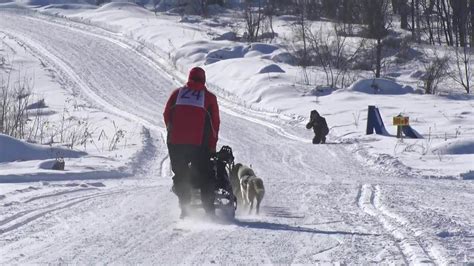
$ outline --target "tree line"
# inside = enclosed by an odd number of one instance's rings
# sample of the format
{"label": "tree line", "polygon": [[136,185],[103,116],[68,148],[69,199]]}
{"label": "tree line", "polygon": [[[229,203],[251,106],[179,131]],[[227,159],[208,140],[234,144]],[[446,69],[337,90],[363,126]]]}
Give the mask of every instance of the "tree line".
{"label": "tree line", "polygon": [[308,20],[314,20],[325,18],[338,22],[350,24],[365,24],[369,26],[369,30],[373,35],[386,34],[386,29],[392,21],[386,17],[396,18],[400,28],[411,32],[413,40],[420,42],[425,41],[432,45],[465,46],[470,46],[474,41],[474,0],[259,0],[255,1],[244,1],[244,3],[258,4],[264,7],[273,9],[280,13],[298,14],[303,7]]}
{"label": "tree line", "polygon": [[[310,65],[315,65],[311,61],[312,55],[326,71],[330,70],[330,76],[334,76],[333,70],[337,69],[340,73],[336,74],[336,82],[344,80],[345,67],[350,67],[350,61],[360,59],[359,55],[352,53],[346,54],[344,50],[345,37],[353,34],[352,29],[356,27],[365,29],[359,36],[373,41],[373,60],[368,68],[373,70],[376,77],[380,77],[383,66],[384,50],[391,45],[389,37],[397,34],[392,34],[395,27],[406,31],[410,38],[394,45],[401,49],[409,45],[407,42],[437,46],[453,47],[456,55],[452,61],[453,69],[448,70],[449,57],[436,55],[432,63],[425,66],[424,88],[427,93],[435,93],[437,83],[444,77],[449,76],[469,93],[471,85],[472,74],[471,67],[471,48],[474,43],[474,0],[252,0],[243,0],[244,18],[247,22],[247,33],[250,42],[258,39],[258,29],[261,24],[258,18],[266,18],[277,15],[293,15],[297,18],[295,32],[301,44],[297,54],[299,59],[299,63],[304,69]],[[335,25],[333,42],[329,43],[320,35],[307,25],[316,20],[330,21]],[[334,82],[328,82],[328,85],[335,86]],[[355,49],[359,53],[365,49]],[[256,17],[255,14],[264,14]]]}
{"label": "tree line", "polygon": [[[208,17],[210,5],[235,8],[240,12],[243,23],[238,25],[238,31],[243,31],[241,40],[249,42],[272,41],[278,34],[274,31],[273,22],[276,16],[289,15],[294,17],[293,28],[295,45],[289,48],[295,59],[295,64],[301,66],[305,82],[309,83],[307,68],[311,66],[322,67],[326,74],[328,86],[335,87],[343,87],[352,81],[347,76],[351,70],[371,70],[377,78],[383,76],[384,59],[390,56],[386,50],[400,50],[397,54],[400,60],[408,59],[412,44],[448,47],[455,52],[455,56],[450,58],[436,54],[434,60],[425,66],[426,75],[422,78],[426,93],[435,93],[437,84],[445,77],[449,76],[469,93],[472,81],[471,58],[471,48],[474,43],[474,0],[130,0],[134,1],[152,1],[154,6],[167,3],[182,10],[183,15],[188,12]],[[333,28],[329,34],[327,29],[315,29],[312,25],[314,21],[323,21],[332,22]],[[347,37],[358,37],[362,39],[355,49],[348,49]],[[399,29],[404,30],[401,38]]]}

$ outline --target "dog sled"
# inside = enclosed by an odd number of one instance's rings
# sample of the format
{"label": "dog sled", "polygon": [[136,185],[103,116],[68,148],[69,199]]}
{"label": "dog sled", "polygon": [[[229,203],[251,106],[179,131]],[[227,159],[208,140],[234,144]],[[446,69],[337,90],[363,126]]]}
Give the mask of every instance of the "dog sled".
{"label": "dog sled", "polygon": [[234,163],[234,158],[233,153],[231,147],[227,146],[223,146],[217,154],[211,159],[212,171],[216,181],[215,198],[215,203],[216,210],[221,210],[226,218],[234,218],[237,207],[237,199],[233,192],[232,185],[230,181],[228,168],[230,170]]}
{"label": "dog sled", "polygon": [[[231,147],[227,146],[223,146],[215,155],[210,158],[210,162],[215,183],[215,190],[214,188],[215,198],[214,205],[216,210],[216,214],[221,213],[227,219],[234,219],[237,206],[237,199],[233,192],[232,185],[230,181],[228,171],[234,164],[234,158]],[[191,208],[202,208],[200,189],[192,183],[191,204]],[[172,191],[176,194],[173,186]]]}

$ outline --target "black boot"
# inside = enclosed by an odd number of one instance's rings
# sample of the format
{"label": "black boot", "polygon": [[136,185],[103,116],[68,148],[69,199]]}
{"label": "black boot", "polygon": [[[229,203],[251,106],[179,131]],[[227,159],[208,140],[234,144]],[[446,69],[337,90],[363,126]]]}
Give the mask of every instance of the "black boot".
{"label": "black boot", "polygon": [[189,205],[191,201],[191,189],[189,183],[182,179],[179,179],[175,178],[176,176],[173,179],[173,184],[172,191],[178,196],[180,209],[181,209],[180,219],[182,219],[188,216],[189,216]]}

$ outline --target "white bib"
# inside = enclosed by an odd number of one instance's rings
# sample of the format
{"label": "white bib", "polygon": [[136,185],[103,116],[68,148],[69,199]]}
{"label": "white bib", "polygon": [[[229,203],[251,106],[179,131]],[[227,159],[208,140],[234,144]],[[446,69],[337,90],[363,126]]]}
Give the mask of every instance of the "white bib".
{"label": "white bib", "polygon": [[176,101],[176,105],[189,105],[204,108],[205,92],[204,90],[193,90],[186,87],[184,87],[179,90],[178,96]]}

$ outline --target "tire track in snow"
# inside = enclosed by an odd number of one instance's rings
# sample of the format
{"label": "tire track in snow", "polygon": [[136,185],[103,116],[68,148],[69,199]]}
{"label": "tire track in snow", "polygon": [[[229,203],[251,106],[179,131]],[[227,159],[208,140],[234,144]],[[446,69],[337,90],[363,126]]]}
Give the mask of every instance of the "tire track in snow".
{"label": "tire track in snow", "polygon": [[50,213],[60,210],[65,209],[77,204],[94,198],[107,196],[109,195],[121,193],[121,191],[115,191],[111,192],[89,194],[84,196],[80,196],[71,198],[41,207],[29,210],[22,211],[1,220],[0,221],[0,235],[19,228]]}
{"label": "tire track in snow", "polygon": [[77,189],[69,190],[64,191],[46,194],[43,194],[38,196],[32,197],[24,201],[23,202],[23,203],[27,203],[41,199],[43,199],[57,196],[74,193],[79,192],[87,191],[92,190],[98,190],[98,188],[81,188]]}
{"label": "tire track in snow", "polygon": [[[374,204],[385,216],[389,217],[398,224],[398,226],[405,228],[409,235],[411,235],[419,239],[423,232],[420,228],[417,228],[412,224],[405,218],[399,215],[394,213],[387,208],[382,204],[381,189],[379,185],[375,185],[375,193]],[[440,264],[445,265],[454,263],[455,260],[451,258],[447,253],[444,248],[439,245],[435,240],[430,240],[430,236],[425,235],[421,239],[426,241],[422,242],[417,240],[419,244],[428,255],[433,259],[436,264]]]}
{"label": "tire track in snow", "polygon": [[404,218],[390,212],[382,205],[380,187],[368,184],[364,184],[360,188],[357,201],[358,205],[363,211],[377,219],[381,223],[385,230],[391,234],[394,239],[398,242],[398,245],[407,263],[412,264],[445,264],[451,261],[445,257],[439,246],[432,243],[430,249],[426,250],[417,239],[412,229],[410,229],[410,223]]}
{"label": "tire track in snow", "polygon": [[20,40],[32,50],[37,52],[42,57],[53,64],[55,69],[65,73],[69,78],[73,82],[91,99],[111,113],[118,115],[131,121],[135,121],[150,129],[156,130],[164,134],[166,130],[157,126],[142,118],[120,109],[107,101],[96,94],[76,72],[72,70],[68,63],[67,63],[51,53],[40,45],[38,45],[28,37],[20,34],[2,29],[1,32],[10,37],[17,40]]}

